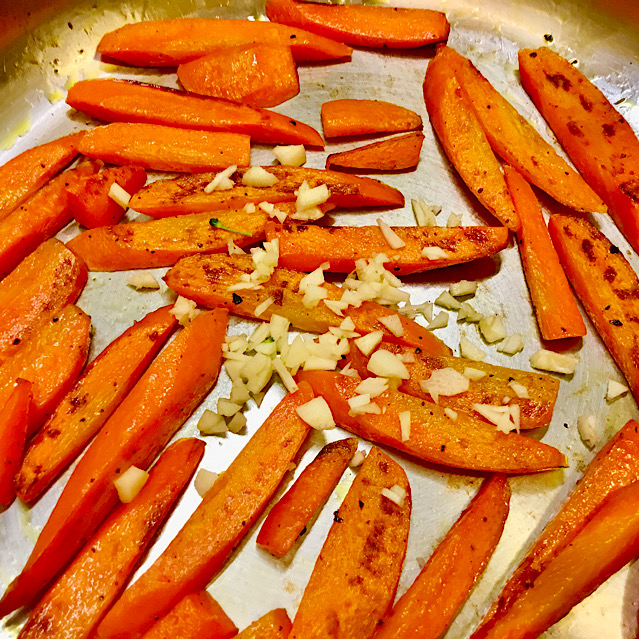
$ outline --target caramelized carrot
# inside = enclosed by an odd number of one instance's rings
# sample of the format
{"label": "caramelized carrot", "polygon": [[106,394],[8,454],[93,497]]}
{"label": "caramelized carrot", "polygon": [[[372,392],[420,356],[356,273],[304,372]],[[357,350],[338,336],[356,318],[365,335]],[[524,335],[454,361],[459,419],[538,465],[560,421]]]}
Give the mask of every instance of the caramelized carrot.
{"label": "caramelized carrot", "polygon": [[351,45],[384,48],[414,48],[446,40],[449,34],[450,26],[443,13],[426,9],[400,9],[393,7],[354,5],[341,6],[310,4],[293,0],[269,0],[266,4],[266,14],[271,21],[305,29],[323,36]]}
{"label": "caramelized carrot", "polygon": [[[486,472],[521,473],[536,472],[566,466],[566,457],[555,448],[517,434],[500,432],[493,426],[460,411],[455,421],[448,417],[443,408],[435,404],[425,403],[420,399],[392,389],[386,391],[371,401],[381,408],[381,414],[352,414],[348,400],[356,395],[355,388],[360,383],[359,379],[333,372],[323,371],[303,371],[297,374],[299,379],[310,383],[317,395],[323,396],[330,406],[336,423],[354,434],[410,454],[426,461],[447,466]],[[409,411],[411,416],[409,438],[402,441],[399,412]]]}
{"label": "caramelized carrot", "polygon": [[264,522],[255,542],[278,559],[288,552],[305,528],[314,514],[336,485],[357,449],[357,439],[350,438],[330,443],[323,447],[319,454],[302,472],[293,485],[271,510]]}
{"label": "caramelized carrot", "polygon": [[323,148],[323,140],[316,130],[307,125],[275,112],[232,103],[223,100],[195,95],[163,87],[123,80],[107,79],[81,80],[69,90],[66,101],[70,106],[95,118],[112,122],[132,122],[164,125],[187,129],[229,132],[249,135],[254,142],[281,144],[302,144]]}
{"label": "caramelized carrot", "polygon": [[164,452],[151,470],[147,481],[133,501],[117,508],[86,545],[73,562],[34,608],[20,634],[20,639],[54,638],[83,639],[89,636],[96,625],[122,589],[158,530],[172,509],[194,472],[204,453],[204,442],[193,438],[178,440]]}
{"label": "caramelized carrot", "polygon": [[130,390],[168,338],[176,323],[175,317],[169,312],[172,307],[168,306],[152,312],[128,329],[111,343],[91,362],[82,375],[56,407],[53,413],[28,447],[15,482],[17,491],[21,500],[28,503],[38,498],[53,482],[101,428]]}
{"label": "caramelized carrot", "polygon": [[117,492],[112,482],[131,465],[146,468],[209,391],[216,380],[221,362],[221,346],[224,340],[228,315],[223,309],[198,315],[154,361],[97,435],[74,470],[40,535],[23,571],[11,584],[0,602],[0,617],[33,600],[77,552],[105,518],[117,502]]}
{"label": "caramelized carrot", "polygon": [[237,635],[237,639],[287,639],[290,633],[291,623],[285,609],[280,608],[270,611],[251,624]]}
{"label": "caramelized carrot", "polygon": [[444,634],[483,572],[501,537],[509,510],[510,488],[506,476],[498,475],[485,480],[479,491],[446,535],[408,590],[402,595],[374,635],[374,639],[405,639],[418,636],[424,639],[437,639]]}
{"label": "caramelized carrot", "polygon": [[[378,449],[374,447],[369,453],[341,505],[334,515],[334,520],[313,570],[293,622],[289,639],[305,639],[336,636],[346,639],[366,639],[372,636],[376,627],[391,606],[395,595],[407,547],[411,509],[411,494],[409,482],[402,467]],[[392,501],[381,492],[397,487],[405,493],[399,504]]]}
{"label": "caramelized carrot", "polygon": [[485,134],[467,99],[463,93],[453,70],[442,53],[438,53],[428,65],[423,86],[424,97],[431,124],[441,143],[448,158],[470,190],[485,207],[505,226],[514,231],[519,229],[519,221],[497,159],[492,151]]}
{"label": "caramelized carrot", "polygon": [[205,495],[202,502],[167,548],[147,571],[129,588],[106,616],[96,631],[100,639],[123,637],[135,638],[146,631],[156,618],[165,614],[186,594],[202,588],[219,572],[231,552],[249,530],[276,489],[308,433],[309,426],[300,419],[295,409],[313,398],[312,390],[305,384],[300,384],[299,391],[284,398]]}

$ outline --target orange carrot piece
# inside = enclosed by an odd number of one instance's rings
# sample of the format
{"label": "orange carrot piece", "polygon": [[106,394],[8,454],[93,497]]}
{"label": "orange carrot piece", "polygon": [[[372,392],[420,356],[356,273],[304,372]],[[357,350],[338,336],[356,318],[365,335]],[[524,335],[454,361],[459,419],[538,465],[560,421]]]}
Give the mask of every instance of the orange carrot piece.
{"label": "orange carrot piece", "polygon": [[[565,456],[555,448],[520,435],[498,431],[495,427],[468,414],[459,411],[457,421],[451,420],[439,405],[427,403],[416,397],[391,389],[371,400],[382,409],[382,414],[363,414],[351,415],[348,400],[356,395],[355,388],[360,383],[360,379],[328,371],[300,371],[297,379],[309,382],[316,393],[326,399],[338,425],[356,435],[410,454],[422,460],[447,466],[487,472],[520,473],[538,472],[567,465]],[[409,411],[411,415],[410,434],[408,440],[402,440],[399,412]]]}
{"label": "orange carrot piece", "polygon": [[319,454],[302,472],[293,485],[271,510],[263,523],[256,540],[257,544],[278,559],[288,552],[306,527],[313,515],[334,488],[357,449],[357,438],[350,438],[330,443],[323,447]]}
{"label": "orange carrot piece", "polygon": [[63,307],[76,301],[85,286],[87,279],[87,268],[83,261],[56,239],[52,238],[42,244],[28,256],[6,277],[0,283],[0,363],[4,362],[20,348],[22,342],[30,336],[39,322],[44,318],[59,311]]}
{"label": "orange carrot piece", "polygon": [[132,572],[192,476],[204,453],[205,442],[192,438],[180,440],[168,447],[151,470],[147,481],[134,499],[116,509],[85,546],[73,562],[34,608],[20,634],[20,639],[56,638],[83,639],[89,635],[123,588]]}
{"label": "orange carrot piece", "polygon": [[97,174],[88,177],[68,189],[68,197],[73,217],[81,224],[89,228],[94,228],[117,223],[124,213],[125,209],[108,195],[114,183],[123,188],[128,194],[132,195],[142,188],[146,182],[146,171],[140,166],[120,166],[106,169]]}
{"label": "orange carrot piece", "polygon": [[247,46],[243,45],[216,50],[203,57],[180,65],[177,70],[177,78],[185,89],[193,93],[231,100],[254,107],[274,107],[296,96],[300,90],[297,68],[290,47],[261,44],[254,44]]}
{"label": "orange carrot piece", "polygon": [[16,208],[32,195],[76,157],[78,153],[77,144],[84,133],[80,132],[63,137],[48,143],[37,146],[22,153],[0,167],[0,220],[4,219]]}
{"label": "orange carrot piece", "polygon": [[127,24],[104,35],[98,45],[97,50],[103,55],[136,66],[177,66],[182,63],[200,58],[217,49],[238,46],[246,46],[258,43],[273,46],[290,46],[294,59],[299,62],[336,60],[351,57],[352,49],[345,45],[303,30],[263,21],[190,18],[180,18]]}
{"label": "orange carrot piece", "polygon": [[449,47],[444,47],[440,51],[454,71],[465,96],[479,121],[493,150],[529,181],[566,206],[581,212],[606,212],[606,207],[598,196],[575,170],[565,161],[556,152],[516,110],[507,100],[501,96],[475,67],[472,62]]}
{"label": "orange carrot piece", "polygon": [[[334,520],[311,575],[293,622],[289,639],[305,639],[336,636],[346,639],[366,639],[372,636],[379,622],[391,607],[396,591],[407,547],[411,510],[411,492],[407,476],[402,467],[378,449],[372,448],[352,484],[343,502],[334,515]],[[397,504],[381,493],[396,487],[404,492],[404,498]]]}
{"label": "orange carrot piece", "polygon": [[39,537],[23,571],[11,584],[0,602],[0,617],[33,600],[77,552],[105,518],[118,500],[113,481],[131,465],[146,468],[210,390],[216,380],[221,363],[221,348],[226,332],[227,314],[223,309],[198,315],[154,361],[109,419],[88,448],[73,472]]}
{"label": "orange carrot piece", "polygon": [[287,613],[285,609],[280,608],[270,611],[251,624],[237,635],[237,639],[287,639],[290,633],[291,623]]}
{"label": "orange carrot piece", "polygon": [[531,188],[524,178],[508,165],[505,169],[505,178],[521,223],[517,244],[519,248],[527,283],[542,339],[551,340],[573,337],[580,337],[586,334],[586,327],[553,244],[537,200]]}
{"label": "orange carrot piece", "polygon": [[632,128],[595,85],[590,82],[575,66],[547,48],[541,48],[536,50],[522,49],[519,53],[519,65],[522,84],[545,119],[572,161],[588,183],[607,205],[611,216],[635,251],[639,250],[639,142]]}
{"label": "orange carrot piece", "polygon": [[66,101],[70,106],[95,118],[112,122],[132,122],[164,125],[187,129],[228,132],[249,135],[254,142],[281,144],[303,144],[316,147],[324,147],[323,140],[316,130],[307,125],[275,112],[232,103],[224,100],[194,95],[164,87],[123,80],[107,79],[81,80],[69,90]]}
{"label": "orange carrot piece", "polygon": [[252,203],[256,205],[262,202],[277,203],[296,200],[295,192],[305,180],[311,188],[325,183],[330,192],[329,203],[349,208],[366,207],[399,207],[404,205],[404,198],[398,190],[374,179],[360,177],[334,171],[281,166],[265,166],[264,169],[279,179],[273,187],[251,187],[241,184],[246,169],[239,169],[232,177],[236,184],[233,188],[205,193],[203,188],[215,177],[210,174],[179,177],[175,179],[156,181],[146,186],[132,198],[130,205],[136,211],[154,217],[164,217],[189,213],[239,208]]}
{"label": "orange carrot piece", "polygon": [[424,97],[431,124],[441,143],[448,158],[470,190],[485,207],[505,226],[514,231],[518,230],[519,222],[498,161],[493,152],[481,126],[461,88],[453,70],[442,53],[438,53],[428,65],[423,86]]}
{"label": "orange carrot piece", "polygon": [[152,312],[129,328],[104,349],[87,367],[83,374],[56,407],[53,413],[28,447],[15,482],[20,500],[31,503],[42,494],[102,427],[142,374],[168,338],[176,324],[176,318],[170,313],[171,305]]}
{"label": "orange carrot piece", "polygon": [[285,397],[249,441],[228,468],[208,491],[193,514],[167,548],[147,571],[129,588],[106,616],[96,631],[100,639],[128,637],[133,638],[146,631],[157,617],[167,613],[185,594],[204,587],[219,571],[232,551],[249,530],[275,491],[307,435],[309,427],[297,414],[295,409],[313,398],[312,390],[305,384],[301,384],[298,391]]}
{"label": "orange carrot piece", "polygon": [[31,382],[19,378],[6,402],[0,410],[0,508],[7,508],[15,498],[14,477],[19,467],[23,454],[29,417],[29,412],[32,399]]}
{"label": "orange carrot piece", "polygon": [[293,0],[269,0],[266,4],[266,14],[271,21],[305,29],[314,33],[351,45],[382,48],[415,48],[446,40],[449,34],[450,26],[444,13],[423,9],[354,5],[339,6],[310,4]]}
{"label": "orange carrot piece", "polygon": [[[384,264],[389,271],[398,276],[427,271],[490,256],[505,248],[508,242],[508,229],[501,227],[391,227],[406,245],[398,249],[392,249],[378,226],[344,227],[333,226],[329,227],[295,225],[283,227],[270,222],[266,227],[266,236],[269,241],[275,238],[279,239],[279,265],[286,268],[311,272],[327,261],[330,265],[326,270],[331,272],[350,273],[355,269],[355,262],[361,258],[371,259],[375,254],[384,253],[390,260]],[[446,257],[430,259],[422,255],[422,250],[428,246],[441,248],[447,253]]]}
{"label": "orange carrot piece", "polygon": [[364,171],[399,171],[413,169],[418,165],[424,135],[420,132],[415,132],[377,142],[350,150],[328,155],[325,168],[330,169],[336,167]]}
{"label": "orange carrot piece", "polygon": [[418,636],[424,639],[436,639],[442,637],[484,570],[501,537],[508,514],[511,491],[506,476],[498,475],[485,480],[479,491],[443,539],[408,590],[402,595],[375,634],[373,639],[404,639]]}

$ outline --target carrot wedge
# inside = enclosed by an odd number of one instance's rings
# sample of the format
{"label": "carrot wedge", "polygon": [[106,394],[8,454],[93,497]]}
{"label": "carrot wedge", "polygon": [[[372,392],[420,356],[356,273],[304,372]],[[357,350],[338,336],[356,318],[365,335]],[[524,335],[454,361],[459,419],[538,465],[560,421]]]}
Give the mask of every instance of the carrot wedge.
{"label": "carrot wedge", "polygon": [[21,500],[28,503],[32,502],[44,492],[100,429],[130,390],[168,338],[176,323],[175,317],[169,312],[172,307],[168,306],[152,312],[128,329],[111,343],[91,362],[82,375],[56,407],[53,413],[28,447],[16,479],[16,489]]}
{"label": "carrot wedge", "polygon": [[237,635],[237,639],[287,639],[290,633],[291,623],[287,613],[285,609],[280,608],[270,611],[251,624]]}
{"label": "carrot wedge", "polygon": [[264,522],[255,542],[278,559],[288,552],[307,525],[313,515],[334,488],[357,449],[357,439],[350,438],[330,443],[323,447],[319,454],[302,472],[293,485],[271,510]]}
{"label": "carrot wedge", "polygon": [[22,573],[14,580],[0,601],[0,617],[33,600],[77,552],[105,518],[118,500],[113,480],[132,465],[145,469],[209,391],[216,380],[221,363],[221,346],[224,340],[227,322],[227,312],[219,310],[198,315],[154,361],[97,435],[74,470],[40,535]]}
{"label": "carrot wedge", "polygon": [[431,124],[448,158],[472,193],[502,224],[513,231],[518,231],[519,221],[498,162],[481,126],[461,88],[453,70],[443,54],[438,52],[434,59],[429,62],[423,86],[424,97]]}
{"label": "carrot wedge", "polygon": [[506,476],[498,475],[485,480],[479,491],[443,539],[408,590],[402,595],[374,635],[374,639],[405,639],[418,636],[424,639],[437,639],[443,635],[484,570],[501,537],[509,510],[510,488]]}
{"label": "carrot wedge", "polygon": [[[372,448],[341,505],[334,515],[334,520],[305,590],[293,622],[289,639],[305,639],[336,636],[346,639],[366,639],[372,636],[376,627],[391,606],[395,595],[407,547],[412,502],[410,487],[406,474],[400,465],[376,448]],[[403,492],[403,497],[394,502],[381,492],[396,488]]]}
{"label": "carrot wedge", "polygon": [[519,53],[519,65],[522,84],[545,119],[570,158],[587,182],[606,204],[615,223],[635,250],[639,252],[639,142],[632,128],[595,85],[590,82],[574,65],[549,49],[544,47],[536,50],[522,49]]}
{"label": "carrot wedge", "polygon": [[443,47],[440,51],[454,71],[465,96],[479,121],[493,150],[529,181],[562,204],[581,212],[606,212],[606,207],[599,197],[582,178],[537,132],[492,86],[470,61],[449,47]]}
{"label": "carrot wedge", "polygon": [[444,13],[425,9],[401,9],[390,7],[355,5],[341,6],[309,4],[292,0],[269,0],[266,4],[266,14],[271,21],[305,29],[319,35],[352,45],[369,47],[405,49],[419,47],[446,40],[449,34],[450,26]]}
{"label": "carrot wedge", "polygon": [[88,636],[125,585],[127,580],[193,474],[204,453],[204,442],[192,438],[178,440],[164,452],[151,470],[147,481],[133,501],[118,507],[88,542],[73,562],[33,609],[19,636],[23,639],[51,638],[82,639]]}
{"label": "carrot wedge", "polygon": [[[508,229],[501,227],[391,227],[406,246],[393,250],[378,226],[364,226],[358,227],[282,226],[271,223],[266,226],[266,236],[269,241],[275,238],[279,240],[279,265],[287,268],[310,272],[327,262],[329,266],[326,270],[331,272],[350,273],[355,269],[355,261],[364,258],[369,259],[381,252],[390,259],[383,265],[396,276],[427,271],[490,256],[505,248],[508,242]],[[448,256],[431,259],[421,254],[425,247],[440,247]]]}
{"label": "carrot wedge", "polygon": [[323,140],[316,130],[307,125],[275,112],[232,103],[224,100],[194,95],[169,88],[123,80],[107,79],[94,79],[79,81],[69,90],[66,101],[70,106],[95,118],[111,122],[132,122],[164,125],[187,129],[238,133],[248,135],[256,142],[280,144],[303,144],[316,147],[324,147]]}
{"label": "carrot wedge", "polygon": [[531,188],[524,178],[508,165],[505,169],[505,178],[521,222],[517,243],[520,253],[528,287],[542,339],[551,340],[573,337],[580,337],[586,334],[586,327],[551,239],[537,200]]}
{"label": "carrot wedge", "polygon": [[[354,434],[381,444],[387,445],[426,461],[446,466],[487,472],[514,473],[531,473],[566,466],[566,458],[559,450],[542,443],[513,433],[505,434],[493,426],[460,411],[455,421],[449,418],[441,407],[435,404],[426,404],[419,398],[391,389],[386,391],[371,401],[381,408],[382,414],[349,414],[351,410],[348,400],[356,395],[355,389],[361,380],[339,373],[324,371],[300,371],[297,378],[311,384],[315,393],[325,398],[329,405],[336,423]],[[410,411],[410,437],[403,441],[398,413]]]}
{"label": "carrot wedge", "polygon": [[154,563],[123,595],[103,620],[97,630],[97,636],[101,639],[124,637],[134,638],[145,632],[157,617],[165,614],[186,594],[202,588],[219,572],[233,549],[250,529],[281,481],[287,469],[306,437],[310,427],[297,415],[296,408],[312,400],[313,394],[309,386],[301,384],[298,391],[285,397],[249,441],[228,468],[208,491],[193,514],[167,548]]}

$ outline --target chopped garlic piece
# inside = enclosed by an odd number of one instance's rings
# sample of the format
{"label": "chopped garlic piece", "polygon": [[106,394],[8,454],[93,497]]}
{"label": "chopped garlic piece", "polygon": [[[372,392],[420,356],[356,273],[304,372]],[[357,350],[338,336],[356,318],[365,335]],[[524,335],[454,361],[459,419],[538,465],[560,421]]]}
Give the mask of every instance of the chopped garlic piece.
{"label": "chopped garlic piece", "polygon": [[485,340],[489,343],[493,343],[501,340],[506,337],[506,333],[502,318],[498,315],[492,315],[482,318],[479,322],[479,329]]}
{"label": "chopped garlic piece", "polygon": [[173,307],[169,312],[177,319],[180,325],[185,326],[201,313],[196,307],[196,302],[183,297],[179,295]]}
{"label": "chopped garlic piece", "polygon": [[277,341],[288,337],[288,331],[290,324],[289,320],[277,314],[273,314],[270,319],[269,330],[272,337]]}
{"label": "chopped garlic piece", "polygon": [[337,360],[328,357],[310,356],[306,361],[303,366],[303,370],[322,370],[331,371],[335,369],[337,365]]}
{"label": "chopped garlic piece", "polygon": [[131,466],[113,482],[121,502],[128,503],[134,499],[140,491],[148,479],[149,475],[146,471],[135,466]]}
{"label": "chopped garlic piece", "polygon": [[608,382],[606,398],[607,401],[612,401],[624,395],[629,392],[629,388],[612,379],[609,379]]}
{"label": "chopped garlic piece", "polygon": [[481,370],[469,367],[465,367],[463,373],[464,376],[471,380],[476,381],[485,377],[487,373]]}
{"label": "chopped garlic piece", "polygon": [[449,227],[457,227],[461,225],[462,219],[462,214],[451,213],[448,218],[446,226]]}
{"label": "chopped garlic piece", "polygon": [[335,314],[343,317],[343,311],[348,307],[348,303],[344,302],[340,300],[335,300],[323,299],[324,304]]}
{"label": "chopped garlic piece", "polygon": [[474,410],[496,426],[498,430],[506,433],[516,429],[516,425],[511,420],[511,414],[510,407],[506,406],[496,406],[488,404],[473,404],[473,410]]}
{"label": "chopped garlic piece", "polygon": [[110,188],[107,196],[124,209],[128,207],[131,197],[131,195],[123,188],[115,182],[113,182]]}
{"label": "chopped garlic piece", "polygon": [[397,337],[400,337],[404,335],[404,329],[399,315],[395,314],[379,318],[379,322],[385,326],[391,333]]}
{"label": "chopped garlic piece", "polygon": [[446,327],[448,324],[449,315],[445,311],[441,311],[434,317],[432,321],[427,324],[426,329],[429,330],[434,330]]}
{"label": "chopped garlic piece", "polygon": [[470,341],[469,339],[462,335],[460,338],[460,356],[472,360],[481,361],[485,358],[487,354],[482,350]]}
{"label": "chopped garlic piece", "polygon": [[430,260],[436,260],[445,259],[449,257],[448,253],[439,247],[435,246],[430,246],[428,247],[424,247],[421,252],[422,256]]}
{"label": "chopped garlic piece", "polygon": [[202,499],[208,491],[213,485],[218,478],[218,474],[203,468],[200,468],[197,473],[194,480],[194,487]]}
{"label": "chopped garlic piece", "polygon": [[127,277],[127,284],[138,290],[143,289],[152,289],[156,290],[160,288],[160,285],[154,275],[148,271],[136,271]]}
{"label": "chopped garlic piece", "polygon": [[339,371],[343,375],[359,378],[359,375],[356,370],[352,369],[350,362],[349,362]]}
{"label": "chopped garlic piece", "polygon": [[368,394],[371,398],[379,396],[388,389],[388,379],[384,377],[372,377],[364,379],[355,389],[355,392],[359,395]]}
{"label": "chopped garlic piece", "polygon": [[229,400],[230,399],[219,398],[217,404],[217,414],[223,416],[230,417],[236,414],[241,408],[241,406]]}
{"label": "chopped garlic piece", "polygon": [[[459,297],[469,295],[474,295],[477,290],[477,282],[466,280],[460,280],[459,282],[455,282],[450,284],[449,289],[450,294],[454,297]],[[461,309],[461,303],[460,306]]]}
{"label": "chopped garlic piece", "polygon": [[594,448],[598,442],[599,436],[596,419],[595,415],[583,415],[578,418],[577,423],[578,431],[583,442],[590,449]]}
{"label": "chopped garlic piece", "polygon": [[235,434],[239,434],[246,425],[247,420],[244,414],[237,412],[228,423],[228,430]]}
{"label": "chopped garlic piece", "polygon": [[370,333],[354,340],[354,342],[358,349],[366,356],[370,355],[382,340],[383,336],[383,331],[374,331]]}
{"label": "chopped garlic piece", "polygon": [[253,166],[246,170],[246,171],[242,177],[242,184],[252,187],[269,187],[278,182],[278,178],[273,174],[269,172],[261,166]]}
{"label": "chopped garlic piece", "polygon": [[361,414],[381,414],[381,408],[376,404],[372,402],[369,394],[363,394],[361,395],[357,395],[347,400],[350,408],[348,415],[354,416]]}
{"label": "chopped garlic piece", "polygon": [[468,391],[469,389],[470,380],[465,376],[461,374],[453,368],[448,367],[432,371],[431,375],[428,379],[419,381],[422,389],[430,394],[434,402],[438,403],[439,395],[452,396]]}
{"label": "chopped garlic piece", "polygon": [[237,169],[237,165],[233,165],[216,174],[212,181],[204,187],[203,191],[206,193],[210,193],[216,190],[225,190],[233,188],[235,184],[230,178]]}
{"label": "chopped garlic piece", "polygon": [[259,317],[270,305],[274,303],[274,298],[271,296],[265,300],[256,307],[254,311],[254,316]]}
{"label": "chopped garlic piece", "polygon": [[361,466],[361,465],[365,459],[366,455],[364,451],[358,450],[353,456],[349,464],[349,468],[355,468]]}
{"label": "chopped garlic piece", "polygon": [[227,245],[227,251],[229,255],[236,255],[245,254],[245,251],[241,248],[236,245],[233,240],[228,240]]}
{"label": "chopped garlic piece", "polygon": [[453,297],[449,291],[443,291],[438,297],[435,301],[436,305],[452,310],[457,310],[461,308],[461,303]]}
{"label": "chopped garlic piece", "polygon": [[249,213],[253,213],[256,211],[256,207],[254,203],[250,203],[250,202],[244,205],[246,206],[242,207],[244,208],[245,212]]}
{"label": "chopped garlic piece", "polygon": [[411,200],[412,209],[418,226],[424,226],[429,227],[436,226],[436,218],[435,216],[441,212],[441,207],[432,206],[427,204],[424,199],[420,198]]}
{"label": "chopped garlic piece", "polygon": [[278,208],[273,204],[268,202],[261,202],[258,206],[269,215],[270,218],[276,218],[281,224],[285,221],[287,217],[287,212],[282,210]]}
{"label": "chopped garlic piece", "polygon": [[410,411],[403,411],[399,413],[401,441],[405,441],[409,440],[410,436],[411,424],[411,415]]}
{"label": "chopped garlic piece", "polygon": [[228,431],[226,423],[222,416],[208,409],[206,409],[203,413],[197,425],[198,430],[203,434],[207,435],[216,434],[222,434]]}
{"label": "chopped garlic piece", "polygon": [[411,304],[406,304],[397,309],[399,313],[413,320],[419,312],[428,322],[432,321],[433,315],[433,302],[426,302],[424,303],[415,305]]}
{"label": "chopped garlic piece", "polygon": [[573,355],[556,353],[545,349],[540,349],[529,358],[530,364],[533,368],[563,374],[573,374],[579,361],[579,357]]}
{"label": "chopped garlic piece", "polygon": [[395,249],[404,248],[406,244],[389,225],[384,222],[380,217],[376,221],[384,237],[390,248]]}
{"label": "chopped garlic piece", "polygon": [[381,495],[392,501],[400,507],[404,506],[405,499],[407,494],[405,490],[399,486],[395,484],[390,489],[384,488],[380,490]]}
{"label": "chopped garlic piece", "polygon": [[295,409],[297,413],[302,420],[313,428],[319,430],[326,430],[334,428],[335,424],[329,405],[323,397],[317,397],[300,406]]}
{"label": "chopped garlic piece", "polygon": [[306,153],[304,145],[288,145],[286,146],[275,146],[272,150],[274,156],[282,165],[299,167],[306,163]]}
{"label": "chopped garlic piece", "polygon": [[509,385],[513,390],[517,396],[517,397],[522,398],[529,398],[529,393],[527,388],[523,385],[515,381],[510,381]]}
{"label": "chopped garlic piece", "polygon": [[513,355],[523,350],[524,346],[523,337],[521,333],[514,333],[513,335],[507,336],[497,348],[497,351],[509,355]]}
{"label": "chopped garlic piece", "polygon": [[330,191],[325,183],[311,189],[306,181],[304,181],[296,193],[297,194],[296,207],[297,211],[300,212],[310,209],[312,209],[325,202],[330,198]]}
{"label": "chopped garlic piece", "polygon": [[373,353],[368,362],[367,369],[374,374],[380,377],[385,377],[403,379],[409,379],[410,375],[405,365],[397,355],[385,350],[378,350]]}
{"label": "chopped garlic piece", "polygon": [[458,416],[457,412],[450,408],[446,407],[445,409],[444,407],[444,413],[453,421],[457,421]]}
{"label": "chopped garlic piece", "polygon": [[288,392],[294,392],[298,390],[298,386],[293,378],[279,357],[275,357],[273,360],[273,368],[278,374],[282,382],[286,388]]}
{"label": "chopped garlic piece", "polygon": [[470,303],[466,302],[462,302],[457,317],[458,321],[479,322],[484,316],[473,308]]}

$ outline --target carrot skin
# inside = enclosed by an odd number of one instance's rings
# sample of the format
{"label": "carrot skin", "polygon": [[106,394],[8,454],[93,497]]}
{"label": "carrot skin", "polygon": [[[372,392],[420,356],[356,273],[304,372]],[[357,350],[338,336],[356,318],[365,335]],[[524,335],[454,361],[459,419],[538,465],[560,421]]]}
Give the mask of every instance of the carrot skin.
{"label": "carrot skin", "polygon": [[280,608],[270,611],[251,624],[237,635],[237,639],[287,639],[290,633],[291,623],[287,613],[285,609]]}

